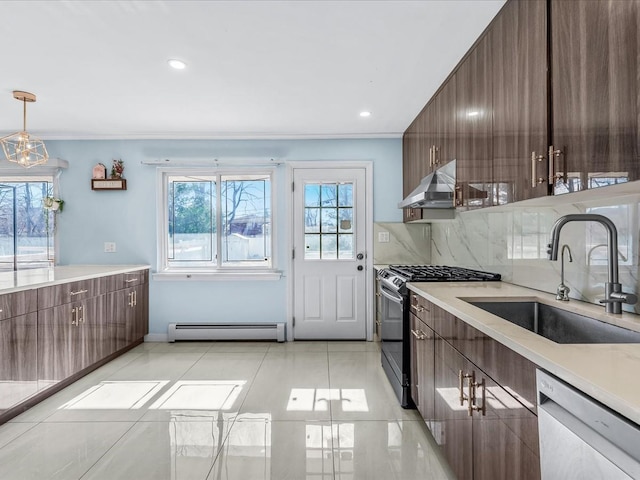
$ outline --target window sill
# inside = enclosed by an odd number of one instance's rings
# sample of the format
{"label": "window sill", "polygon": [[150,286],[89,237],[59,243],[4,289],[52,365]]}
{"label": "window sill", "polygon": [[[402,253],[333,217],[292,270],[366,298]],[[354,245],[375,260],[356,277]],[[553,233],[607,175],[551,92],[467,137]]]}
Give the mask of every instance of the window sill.
{"label": "window sill", "polygon": [[282,275],[280,271],[271,270],[263,272],[240,272],[236,271],[222,272],[174,271],[157,272],[152,274],[152,279],[156,281],[276,281],[281,279]]}

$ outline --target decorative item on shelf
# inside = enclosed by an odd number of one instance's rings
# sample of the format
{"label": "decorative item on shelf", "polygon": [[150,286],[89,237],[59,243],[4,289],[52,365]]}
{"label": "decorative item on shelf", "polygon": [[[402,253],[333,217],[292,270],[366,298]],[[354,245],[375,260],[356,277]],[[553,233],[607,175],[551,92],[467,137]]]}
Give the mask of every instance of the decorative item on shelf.
{"label": "decorative item on shelf", "polygon": [[28,168],[46,163],[49,157],[44,142],[37,138],[30,135],[26,130],[26,102],[36,102],[36,96],[32,93],[20,91],[13,91],[14,98],[23,102],[23,130],[0,139],[6,159],[23,167]]}
{"label": "decorative item on shelf", "polygon": [[107,169],[105,165],[101,163],[99,163],[93,167],[92,174],[92,178],[95,179],[105,179],[106,175]]}
{"label": "decorative item on shelf", "polygon": [[[91,181],[91,186],[92,190],[127,190],[126,179],[123,178],[124,165],[124,161],[120,159],[113,159],[113,163],[111,169],[110,178],[106,179],[106,167],[100,163],[93,168],[93,177]],[[104,171],[104,176],[100,177],[95,175],[102,173]]]}
{"label": "decorative item on shelf", "polygon": [[119,159],[114,159],[111,171],[111,179],[121,179],[123,176],[124,166],[124,164],[123,160]]}

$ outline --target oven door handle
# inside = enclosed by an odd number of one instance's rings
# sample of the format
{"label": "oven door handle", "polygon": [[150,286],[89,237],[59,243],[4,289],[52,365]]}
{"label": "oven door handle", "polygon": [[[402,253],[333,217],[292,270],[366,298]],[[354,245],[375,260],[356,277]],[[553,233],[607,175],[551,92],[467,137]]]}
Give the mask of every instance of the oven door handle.
{"label": "oven door handle", "polygon": [[404,304],[402,297],[399,296],[395,296],[391,294],[386,290],[384,288],[380,288],[380,292],[382,296],[386,297],[389,300],[395,303],[402,305]]}

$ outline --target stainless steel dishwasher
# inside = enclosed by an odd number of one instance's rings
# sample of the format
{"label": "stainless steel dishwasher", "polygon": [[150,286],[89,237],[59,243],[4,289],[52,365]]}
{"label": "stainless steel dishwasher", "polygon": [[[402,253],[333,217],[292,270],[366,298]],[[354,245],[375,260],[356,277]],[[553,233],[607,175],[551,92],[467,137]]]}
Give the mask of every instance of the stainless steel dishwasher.
{"label": "stainless steel dishwasher", "polygon": [[595,480],[640,479],[640,427],[559,379],[541,370],[537,370],[538,412],[541,470],[542,480]]}

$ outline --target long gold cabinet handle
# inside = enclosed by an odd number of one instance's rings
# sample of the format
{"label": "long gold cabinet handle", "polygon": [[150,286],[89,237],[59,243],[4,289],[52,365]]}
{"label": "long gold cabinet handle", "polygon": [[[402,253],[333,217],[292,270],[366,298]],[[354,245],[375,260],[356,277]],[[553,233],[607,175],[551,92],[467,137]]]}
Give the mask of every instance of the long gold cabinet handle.
{"label": "long gold cabinet handle", "polygon": [[[472,413],[472,411],[476,411],[480,412],[484,416],[486,416],[486,389],[485,380],[484,378],[478,383],[474,382],[473,399],[473,404],[470,408],[470,416]],[[477,399],[476,395],[479,387],[481,390],[481,395],[482,405],[477,405]]]}
{"label": "long gold cabinet handle", "polygon": [[554,149],[554,146],[550,144],[548,152],[549,172],[548,170],[549,178],[548,180],[550,185],[554,185],[556,180],[562,179],[565,184],[567,183],[564,173],[556,171],[556,164],[555,159],[559,157],[564,154],[564,151],[560,149]]}
{"label": "long gold cabinet handle", "polygon": [[[483,378],[480,382],[476,382],[475,371],[473,371],[469,374],[464,373],[463,370],[459,370],[458,377],[458,385],[460,406],[464,406],[464,402],[468,402],[467,409],[469,416],[472,416],[474,411],[481,413],[484,417],[486,414],[486,394],[485,379]],[[477,398],[478,389],[481,390],[482,405],[478,405]],[[465,380],[467,380],[467,393],[464,392],[465,386]]]}
{"label": "long gold cabinet handle", "polygon": [[459,370],[458,375],[458,389],[460,406],[464,406],[464,401],[470,401],[471,397],[464,394],[464,384],[465,380],[473,378],[472,382],[474,381],[474,377],[472,375],[463,373],[463,370]]}
{"label": "long gold cabinet handle", "polygon": [[133,307],[137,305],[137,291],[134,290],[128,294],[128,306]]}
{"label": "long gold cabinet handle", "polygon": [[532,151],[531,156],[531,187],[536,188],[538,184],[544,183],[545,179],[544,177],[537,177],[537,163],[542,162],[546,159],[544,155],[536,155],[536,151]]}

